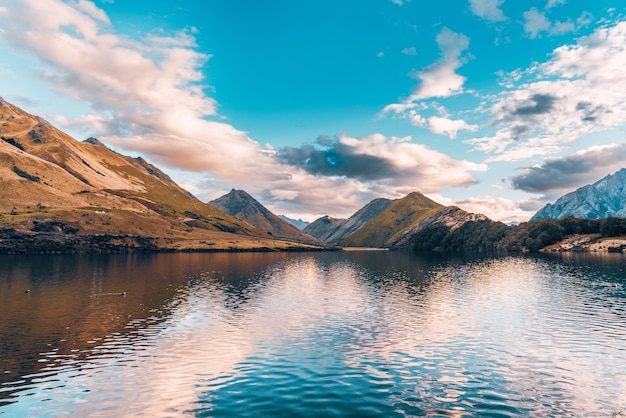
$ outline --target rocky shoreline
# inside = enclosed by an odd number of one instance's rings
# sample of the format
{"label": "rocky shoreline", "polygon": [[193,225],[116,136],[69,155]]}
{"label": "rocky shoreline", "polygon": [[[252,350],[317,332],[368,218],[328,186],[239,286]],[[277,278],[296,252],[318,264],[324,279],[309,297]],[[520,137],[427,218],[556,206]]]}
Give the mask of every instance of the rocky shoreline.
{"label": "rocky shoreline", "polygon": [[544,248],[540,251],[547,252],[598,252],[621,253],[626,253],[626,237],[613,237],[603,238],[598,234],[583,234],[581,235],[573,235],[557,243]]}

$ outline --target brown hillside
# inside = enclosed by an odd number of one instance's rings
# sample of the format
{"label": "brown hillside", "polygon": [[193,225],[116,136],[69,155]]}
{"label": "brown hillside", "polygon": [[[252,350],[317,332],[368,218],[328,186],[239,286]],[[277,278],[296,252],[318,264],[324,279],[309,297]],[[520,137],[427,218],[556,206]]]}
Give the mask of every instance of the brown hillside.
{"label": "brown hillside", "polygon": [[[212,239],[215,246],[219,240],[237,241],[247,237],[257,240],[272,239],[267,233],[198,200],[171,180],[166,174],[141,158],[131,158],[112,151],[94,138],[80,143],[42,119],[26,112],[0,98],[0,228],[9,228],[28,233],[37,232],[34,225],[52,221],[60,225],[69,225],[76,235],[111,234],[166,238],[172,247],[185,247],[178,241],[190,239],[208,243]],[[263,241],[259,246],[270,248],[275,244]]]}

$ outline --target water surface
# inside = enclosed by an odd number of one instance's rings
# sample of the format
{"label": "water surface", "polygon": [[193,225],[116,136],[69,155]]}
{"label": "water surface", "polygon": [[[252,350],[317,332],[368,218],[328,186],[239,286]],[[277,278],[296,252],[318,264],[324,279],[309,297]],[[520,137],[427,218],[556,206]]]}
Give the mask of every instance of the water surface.
{"label": "water surface", "polygon": [[626,409],[626,260],[622,254],[542,256],[452,256],[373,251],[333,253],[274,253],[36,256],[0,256],[0,415],[13,416],[414,416],[607,416]]}

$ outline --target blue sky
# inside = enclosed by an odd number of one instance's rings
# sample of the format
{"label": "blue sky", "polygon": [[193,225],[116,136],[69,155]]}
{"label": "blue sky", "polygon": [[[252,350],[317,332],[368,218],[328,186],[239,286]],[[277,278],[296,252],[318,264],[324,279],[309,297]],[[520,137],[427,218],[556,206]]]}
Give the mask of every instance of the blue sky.
{"label": "blue sky", "polygon": [[451,0],[444,2],[393,0],[359,1],[238,1],[6,0],[0,4],[0,96],[34,114],[38,114],[80,140],[94,135],[116,150],[154,162],[203,201],[214,199],[234,188],[246,190],[276,213],[311,220],[323,215],[347,217],[375,197],[397,198],[417,190],[444,204],[451,204],[504,221],[526,221],[539,207],[576,188],[595,181],[626,166],[626,7],[619,1],[573,1]]}

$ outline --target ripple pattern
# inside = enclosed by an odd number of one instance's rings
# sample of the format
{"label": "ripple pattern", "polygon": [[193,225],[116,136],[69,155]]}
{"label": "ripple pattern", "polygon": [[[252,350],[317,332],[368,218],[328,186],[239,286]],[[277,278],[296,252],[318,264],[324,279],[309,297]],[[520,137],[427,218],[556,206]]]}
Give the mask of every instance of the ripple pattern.
{"label": "ripple pattern", "polygon": [[[135,285],[126,297],[110,298],[112,278],[100,270],[101,282],[80,307],[81,321],[74,319],[70,328],[52,332],[34,322],[14,338],[30,339],[11,345],[2,343],[4,378],[0,385],[0,416],[202,416],[487,416],[491,417],[544,416],[609,416],[626,410],[626,289],[621,254],[598,260],[546,257],[425,258],[412,254],[384,252],[352,252],[346,253],[270,255],[161,255],[148,264],[122,260]],[[2,341],[20,329],[15,310],[3,314]],[[22,300],[22,314],[35,319],[37,304],[46,303],[50,295],[29,305]],[[68,285],[67,295],[88,285],[78,278]],[[0,275],[0,290],[10,292],[8,280]],[[61,292],[62,283],[49,288]],[[22,350],[11,355],[10,346]],[[29,295],[37,297],[36,285]]]}

